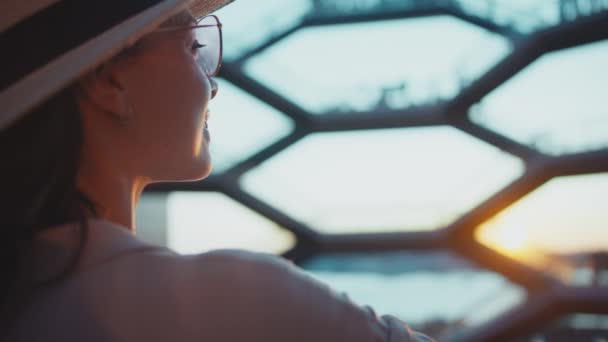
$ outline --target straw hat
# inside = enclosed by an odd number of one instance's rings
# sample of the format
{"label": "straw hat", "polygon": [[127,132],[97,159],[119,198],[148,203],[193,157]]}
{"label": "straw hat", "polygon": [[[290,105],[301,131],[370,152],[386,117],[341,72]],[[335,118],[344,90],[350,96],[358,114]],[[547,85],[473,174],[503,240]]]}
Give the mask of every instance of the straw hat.
{"label": "straw hat", "polygon": [[68,85],[79,76],[94,68],[161,24],[165,20],[187,8],[198,18],[221,8],[234,0],[1,0],[0,5],[0,69],[0,130],[4,129],[32,109]]}

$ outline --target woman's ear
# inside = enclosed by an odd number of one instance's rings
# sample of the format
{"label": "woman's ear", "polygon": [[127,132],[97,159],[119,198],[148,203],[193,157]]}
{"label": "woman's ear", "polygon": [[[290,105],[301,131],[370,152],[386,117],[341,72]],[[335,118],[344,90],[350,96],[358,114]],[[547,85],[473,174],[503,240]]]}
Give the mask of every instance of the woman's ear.
{"label": "woman's ear", "polygon": [[131,120],[133,115],[133,111],[129,99],[125,82],[122,78],[117,67],[111,64],[98,68],[81,79],[79,83],[80,89],[85,101],[88,102],[103,113],[108,115],[122,124]]}

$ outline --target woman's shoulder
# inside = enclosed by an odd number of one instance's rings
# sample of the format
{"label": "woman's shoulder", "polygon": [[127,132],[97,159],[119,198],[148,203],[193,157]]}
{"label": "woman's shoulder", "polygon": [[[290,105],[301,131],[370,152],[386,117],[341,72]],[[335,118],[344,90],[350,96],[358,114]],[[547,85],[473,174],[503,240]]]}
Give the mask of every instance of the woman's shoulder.
{"label": "woman's shoulder", "polygon": [[[228,291],[239,292],[244,295],[248,291],[253,295],[259,295],[259,291],[267,289],[271,282],[275,286],[292,281],[297,273],[296,266],[279,256],[258,252],[236,249],[219,249],[193,254],[181,254],[168,247],[148,243],[123,229],[101,225],[98,223],[91,228],[91,244],[84,257],[82,274],[90,273],[91,276],[110,273],[125,280],[137,282],[144,278],[155,278],[159,281],[141,283],[139,289],[181,291],[191,295],[191,289],[194,285],[202,296],[206,291],[218,293],[218,288]],[[101,228],[110,230],[101,232]]]}
{"label": "woman's shoulder", "polygon": [[[214,315],[210,320],[217,323],[223,321],[218,317],[232,317],[222,322],[238,321],[253,340],[278,341],[343,341],[433,341],[425,336],[412,331],[408,326],[393,316],[380,316],[370,307],[357,305],[344,293],[335,290],[301,269],[290,261],[279,256],[263,253],[240,250],[222,249],[186,257],[182,260],[187,264],[188,274],[195,275],[194,283],[198,282],[203,290],[196,295],[200,304],[196,317],[204,316],[210,307],[214,308]],[[243,334],[236,331],[230,340],[241,340]]]}
{"label": "woman's shoulder", "polygon": [[[96,317],[126,334],[125,340],[143,339],[143,337],[178,336],[180,340],[221,340],[240,341],[253,340],[276,341],[336,341],[340,340],[359,341],[413,341],[415,334],[399,321],[389,317],[378,317],[369,307],[359,307],[344,294],[335,291],[286,259],[270,254],[234,249],[221,249],[185,256],[165,247],[147,244],[125,230],[102,230],[109,227],[97,226],[92,229],[92,240],[88,266],[61,290],[50,295],[48,299],[38,304],[36,312],[51,312],[56,303],[71,304],[67,310],[78,318],[82,310],[95,311]],[[82,293],[78,298],[86,303],[75,302],[73,293]],[[49,317],[42,315],[41,323]],[[164,322],[158,326],[151,322]]]}
{"label": "woman's shoulder", "polygon": [[201,267],[219,271],[226,271],[230,273],[248,273],[255,274],[260,271],[275,272],[293,267],[293,263],[279,256],[271,254],[239,249],[217,249],[202,253],[190,255],[173,254],[180,260],[191,267]]}
{"label": "woman's shoulder", "polygon": [[[87,235],[77,272],[80,278],[110,273],[115,277],[137,279],[148,274],[155,275],[159,280],[164,279],[171,282],[174,277],[187,278],[200,283],[203,279],[205,284],[228,277],[232,278],[239,277],[239,282],[245,282],[249,276],[255,281],[262,272],[268,275],[274,272],[279,272],[282,268],[289,267],[289,263],[274,255],[235,249],[220,249],[202,253],[183,255],[167,247],[146,242],[127,228],[105,220],[90,220],[86,228]],[[43,268],[50,268],[50,261],[57,259],[57,254],[65,255],[64,259],[69,260],[70,251],[75,251],[79,242],[78,233],[80,227],[76,224],[66,224],[53,227],[38,236],[37,243],[40,247],[40,253],[36,257],[36,266]],[[154,283],[145,284],[141,286],[153,286]]]}
{"label": "woman's shoulder", "polygon": [[[157,251],[150,251],[147,255],[150,260],[155,259],[169,269],[174,276],[187,277],[200,284],[208,287],[216,284],[222,288],[234,291],[252,291],[266,289],[273,286],[292,281],[296,278],[303,275],[293,263],[279,256],[258,252],[236,249],[217,249],[203,253],[188,255],[183,255],[176,253]],[[180,270],[179,274],[174,270]]]}

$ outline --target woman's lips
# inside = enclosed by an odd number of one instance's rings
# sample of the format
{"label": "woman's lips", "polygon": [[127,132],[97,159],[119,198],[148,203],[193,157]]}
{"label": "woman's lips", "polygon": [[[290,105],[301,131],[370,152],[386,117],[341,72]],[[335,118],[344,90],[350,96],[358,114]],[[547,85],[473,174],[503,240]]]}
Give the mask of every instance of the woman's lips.
{"label": "woman's lips", "polygon": [[209,142],[210,140],[210,135],[208,123],[209,115],[209,111],[207,111],[204,116],[204,124],[203,135],[205,139]]}

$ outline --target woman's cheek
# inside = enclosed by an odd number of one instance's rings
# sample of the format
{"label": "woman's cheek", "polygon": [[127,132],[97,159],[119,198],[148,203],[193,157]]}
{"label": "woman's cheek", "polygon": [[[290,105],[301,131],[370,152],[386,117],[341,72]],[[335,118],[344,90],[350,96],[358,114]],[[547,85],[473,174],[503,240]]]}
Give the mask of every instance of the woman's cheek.
{"label": "woman's cheek", "polygon": [[211,85],[208,77],[201,72],[197,65],[195,65],[197,69],[195,72],[191,73],[192,77],[192,84],[190,88],[190,94],[192,101],[195,118],[195,120],[199,120],[203,124],[205,113],[207,111],[211,95]]}
{"label": "woman's cheek", "polygon": [[187,71],[187,75],[184,75],[183,80],[187,80],[183,85],[182,89],[184,97],[184,103],[190,104],[188,109],[189,119],[185,119],[184,122],[189,122],[190,126],[185,129],[190,131],[190,134],[194,134],[195,145],[200,145],[203,132],[205,111],[207,110],[211,92],[211,86],[207,76],[203,74],[196,63],[191,63],[191,67]]}

